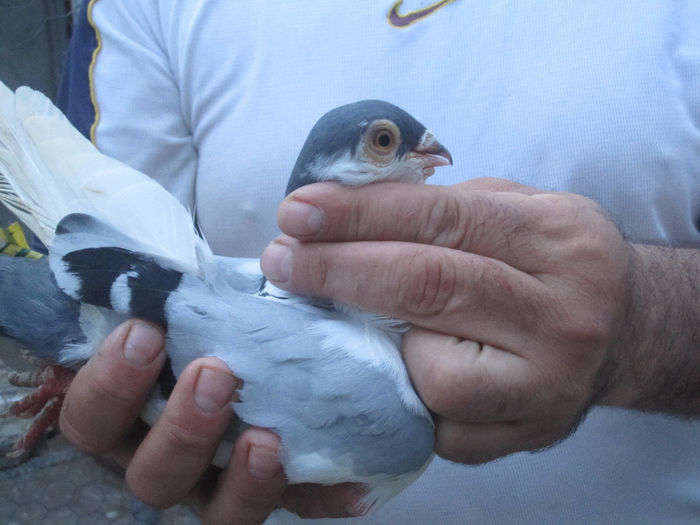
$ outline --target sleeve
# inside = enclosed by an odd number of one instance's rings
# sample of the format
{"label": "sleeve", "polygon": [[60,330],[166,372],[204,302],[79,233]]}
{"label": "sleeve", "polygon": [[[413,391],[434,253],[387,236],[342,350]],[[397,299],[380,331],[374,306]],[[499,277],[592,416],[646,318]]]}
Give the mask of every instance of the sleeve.
{"label": "sleeve", "polygon": [[[153,177],[189,208],[193,208],[194,183],[197,167],[197,154],[181,102],[180,92],[171,68],[172,41],[167,46],[160,29],[167,23],[162,20],[161,3],[157,0],[91,0],[84,5],[73,32],[58,98],[59,106],[80,131],[91,139],[101,151]],[[169,9],[167,17],[174,15]]]}

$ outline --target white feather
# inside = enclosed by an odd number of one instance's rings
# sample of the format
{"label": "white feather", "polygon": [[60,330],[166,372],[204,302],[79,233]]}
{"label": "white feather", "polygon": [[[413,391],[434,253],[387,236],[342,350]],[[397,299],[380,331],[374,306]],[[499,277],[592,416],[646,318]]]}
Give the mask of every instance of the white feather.
{"label": "white feather", "polygon": [[137,277],[136,272],[128,272],[120,275],[112,284],[110,291],[110,302],[112,305],[115,312],[118,312],[128,314],[131,297],[131,290],[128,285],[128,281],[129,277]]}
{"label": "white feather", "polygon": [[66,118],[45,96],[28,88],[19,88],[15,94],[0,82],[0,200],[18,216],[47,246],[51,246],[56,225],[67,214],[79,212],[95,216],[127,235],[137,239],[150,248],[151,253],[176,261],[194,273],[201,273],[202,264],[211,258],[211,251],[206,243],[196,232],[191,215],[178,200],[154,180],[118,161],[102,154],[70,124]]}

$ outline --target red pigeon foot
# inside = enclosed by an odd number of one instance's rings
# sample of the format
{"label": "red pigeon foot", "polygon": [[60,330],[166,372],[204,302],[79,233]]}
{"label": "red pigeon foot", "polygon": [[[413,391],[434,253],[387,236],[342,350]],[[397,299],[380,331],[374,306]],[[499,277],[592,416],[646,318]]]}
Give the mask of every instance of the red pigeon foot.
{"label": "red pigeon foot", "polygon": [[65,394],[75,374],[72,370],[60,366],[42,363],[39,369],[30,372],[12,373],[8,379],[11,384],[21,387],[31,387],[37,389],[10,406],[6,413],[1,415],[0,417],[36,418],[27,433],[17,441],[12,450],[7,454],[7,458],[17,458],[31,451],[41,437],[48,429],[57,428],[59,415]]}

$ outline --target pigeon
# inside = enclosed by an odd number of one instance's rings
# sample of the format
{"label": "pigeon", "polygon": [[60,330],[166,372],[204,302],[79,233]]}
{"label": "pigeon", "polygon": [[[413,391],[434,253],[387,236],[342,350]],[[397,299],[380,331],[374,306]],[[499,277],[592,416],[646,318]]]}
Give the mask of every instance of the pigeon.
{"label": "pigeon", "polygon": [[[279,290],[263,278],[257,260],[216,256],[197,229],[189,211],[153,179],[97,151],[42,94],[25,87],[13,92],[0,83],[0,199],[47,248],[49,256],[35,260],[0,256],[0,334],[18,340],[33,356],[65,368],[79,369],[116,325],[133,316],[161,325],[166,331],[166,348],[172,373],[176,379],[189,362],[201,356],[214,356],[225,362],[243,383],[232,407],[242,423],[271,429],[281,438],[280,459],[289,483],[361,483],[364,488],[363,506],[374,510],[412,483],[433,458],[434,428],[432,417],[412,387],[400,353],[401,340],[408,324],[323,299],[298,296]],[[423,125],[401,108],[384,101],[366,100],[335,108],[322,116],[309,133],[291,173],[287,194],[306,184],[330,180],[349,185],[363,185],[378,181],[424,182],[438,166],[453,164],[449,153]],[[166,399],[155,391],[143,418],[152,421]],[[236,433],[229,433],[214,463],[224,462]]]}

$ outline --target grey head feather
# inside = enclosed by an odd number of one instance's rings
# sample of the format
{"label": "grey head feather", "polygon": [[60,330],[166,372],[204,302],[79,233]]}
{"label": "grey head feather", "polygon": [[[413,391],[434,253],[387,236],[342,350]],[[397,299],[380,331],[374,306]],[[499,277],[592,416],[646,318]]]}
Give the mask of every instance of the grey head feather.
{"label": "grey head feather", "polygon": [[363,100],[335,108],[321,117],[311,130],[293,168],[286,190],[286,195],[305,185],[317,182],[311,168],[318,158],[337,158],[349,151],[355,152],[368,126],[376,120],[385,119],[394,122],[400,131],[403,140],[396,155],[401,156],[418,144],[427,128],[404,110],[388,102],[379,100]]}

